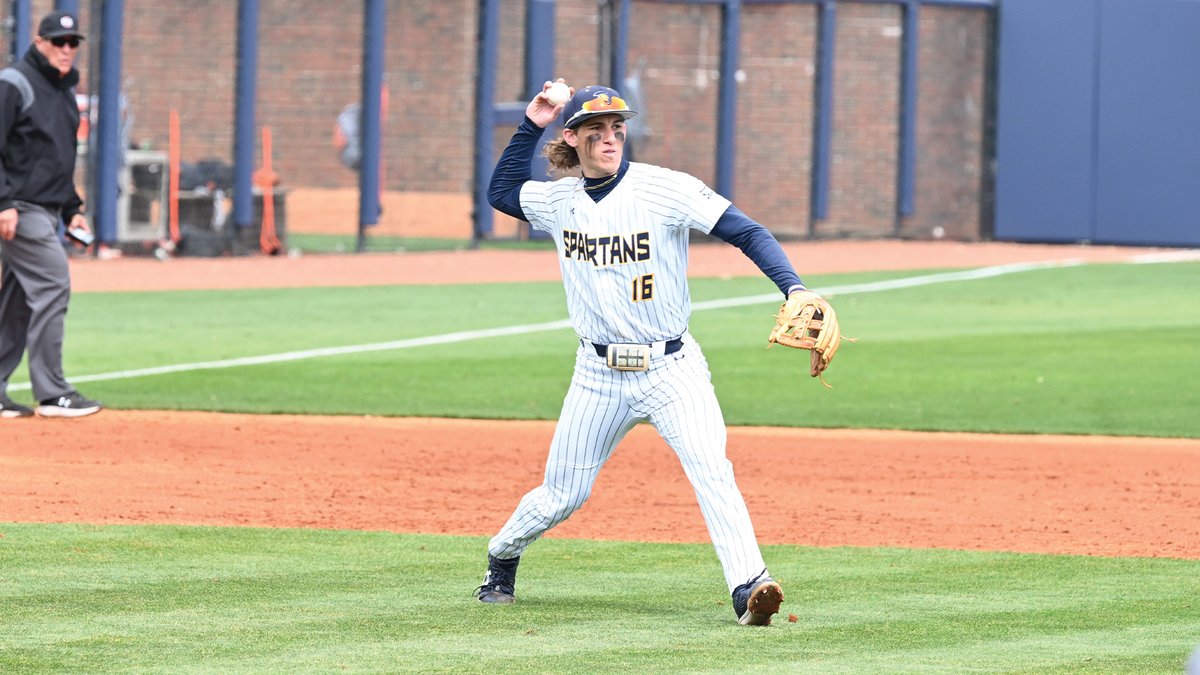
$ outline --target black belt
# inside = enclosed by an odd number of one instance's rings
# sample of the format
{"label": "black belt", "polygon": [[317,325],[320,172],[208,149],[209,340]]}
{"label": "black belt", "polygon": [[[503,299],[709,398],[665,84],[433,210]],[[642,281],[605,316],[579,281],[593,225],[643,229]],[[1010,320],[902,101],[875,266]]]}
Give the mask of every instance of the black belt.
{"label": "black belt", "polygon": [[[681,338],[676,338],[665,342],[664,355],[672,354],[680,350],[683,346],[683,342]],[[592,344],[599,357],[607,358],[608,345],[593,343]]]}

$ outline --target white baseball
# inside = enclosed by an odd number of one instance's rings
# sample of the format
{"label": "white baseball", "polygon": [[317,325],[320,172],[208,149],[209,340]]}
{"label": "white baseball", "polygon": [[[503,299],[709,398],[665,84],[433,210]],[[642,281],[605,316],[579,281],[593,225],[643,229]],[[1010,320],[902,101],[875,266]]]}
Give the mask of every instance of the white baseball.
{"label": "white baseball", "polygon": [[556,106],[567,102],[570,97],[569,87],[564,82],[554,82],[551,86],[545,93],[545,97],[551,104]]}

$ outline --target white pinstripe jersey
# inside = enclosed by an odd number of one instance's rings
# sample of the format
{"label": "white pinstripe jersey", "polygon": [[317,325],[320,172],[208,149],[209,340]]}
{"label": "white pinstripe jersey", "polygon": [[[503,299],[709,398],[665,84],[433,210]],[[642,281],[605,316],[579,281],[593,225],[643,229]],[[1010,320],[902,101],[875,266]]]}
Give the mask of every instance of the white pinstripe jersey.
{"label": "white pinstripe jersey", "polygon": [[556,242],[569,313],[576,334],[598,343],[648,343],[678,337],[686,331],[691,310],[687,278],[689,228],[709,233],[731,202],[691,175],[648,164],[632,163],[616,187],[597,203],[584,191],[582,178],[570,177],[551,182],[526,181],[520,191],[520,204],[532,227],[550,234]]}

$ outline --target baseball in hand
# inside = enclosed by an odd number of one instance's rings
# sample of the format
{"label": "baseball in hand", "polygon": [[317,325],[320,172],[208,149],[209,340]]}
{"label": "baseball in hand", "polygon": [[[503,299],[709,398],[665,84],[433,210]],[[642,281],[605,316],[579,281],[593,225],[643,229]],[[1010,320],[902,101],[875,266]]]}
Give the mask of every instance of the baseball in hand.
{"label": "baseball in hand", "polygon": [[551,104],[556,106],[567,102],[570,97],[569,87],[564,82],[554,82],[545,93],[545,97]]}

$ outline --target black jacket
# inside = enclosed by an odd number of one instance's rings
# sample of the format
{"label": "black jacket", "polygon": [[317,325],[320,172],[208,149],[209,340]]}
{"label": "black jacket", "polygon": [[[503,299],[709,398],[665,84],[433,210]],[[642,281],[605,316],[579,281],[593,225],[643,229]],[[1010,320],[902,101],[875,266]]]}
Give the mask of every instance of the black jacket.
{"label": "black jacket", "polygon": [[34,94],[32,103],[27,110],[22,110],[25,100],[20,90],[10,82],[0,80],[0,136],[4,145],[0,150],[0,210],[13,208],[13,200],[26,201],[62,211],[62,217],[67,222],[82,209],[82,201],[75,188],[76,134],[81,119],[73,91],[80,74],[74,69],[60,79],[58,72],[35,47],[30,47],[23,58],[12,66],[24,74]]}

